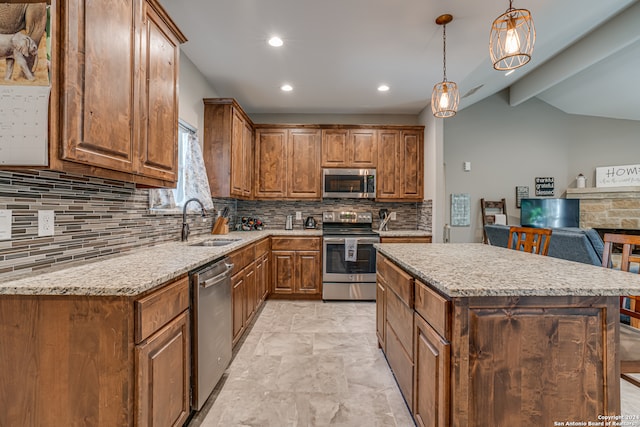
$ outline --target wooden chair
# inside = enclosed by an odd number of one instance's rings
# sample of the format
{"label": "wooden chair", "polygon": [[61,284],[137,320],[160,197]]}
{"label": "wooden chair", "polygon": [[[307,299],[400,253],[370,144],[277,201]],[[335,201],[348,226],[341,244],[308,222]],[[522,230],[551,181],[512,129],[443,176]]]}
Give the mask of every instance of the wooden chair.
{"label": "wooden chair", "polygon": [[488,244],[489,242],[484,226],[488,224],[495,224],[495,214],[502,214],[507,215],[506,206],[506,202],[504,198],[499,201],[488,201],[481,197],[481,210],[483,225],[483,243]]}
{"label": "wooden chair", "polygon": [[537,228],[512,226],[509,231],[508,248],[547,256],[549,247],[552,230],[547,228]]}
{"label": "wooden chair", "polygon": [[[640,387],[640,382],[634,378],[629,376],[630,373],[640,373],[640,296],[620,296],[620,314],[624,316],[628,316],[630,320],[630,325],[623,323],[620,324],[620,336],[619,349],[620,357],[621,377],[639,387]],[[620,268],[622,271],[631,272],[630,264],[635,263],[639,264],[639,271],[635,271],[640,273],[640,257],[631,253],[633,245],[640,245],[640,236],[605,233],[604,237],[604,248],[602,260],[602,266],[606,268],[612,268],[614,263],[612,261],[612,250],[614,244],[622,245],[622,257],[620,263]]]}

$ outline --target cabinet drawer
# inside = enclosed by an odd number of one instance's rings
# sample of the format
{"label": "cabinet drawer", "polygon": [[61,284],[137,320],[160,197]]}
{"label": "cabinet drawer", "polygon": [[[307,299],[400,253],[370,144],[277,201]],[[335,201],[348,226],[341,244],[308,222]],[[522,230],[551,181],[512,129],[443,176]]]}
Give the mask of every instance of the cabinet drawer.
{"label": "cabinet drawer", "polygon": [[189,308],[189,277],[185,276],[140,299],[136,300],[134,304],[136,317],[135,324],[135,340],[136,344],[142,342],[181,313]]}
{"label": "cabinet drawer", "polygon": [[256,259],[269,252],[270,248],[270,242],[269,238],[266,238],[256,243],[255,256]]}
{"label": "cabinet drawer", "polygon": [[377,262],[377,273],[381,275],[387,284],[387,286],[395,291],[395,292],[408,307],[413,309],[413,278],[408,274],[403,271],[390,261],[387,258],[379,256]]}
{"label": "cabinet drawer", "polygon": [[421,315],[440,335],[450,341],[450,301],[449,301],[420,281],[415,280],[415,311]]}
{"label": "cabinet drawer", "polygon": [[380,243],[432,243],[432,237],[430,236],[389,236],[380,238]]}
{"label": "cabinet drawer", "polygon": [[233,252],[228,255],[234,265],[233,274],[238,272],[254,261],[256,257],[255,255],[256,245],[252,244]]}
{"label": "cabinet drawer", "polygon": [[394,330],[400,343],[401,343],[407,353],[411,356],[413,349],[413,310],[408,307],[396,294],[396,293],[387,287],[387,291],[385,293],[385,303],[386,321]]}
{"label": "cabinet drawer", "polygon": [[385,333],[386,337],[386,356],[400,389],[410,410],[412,411],[413,403],[413,374],[414,366],[413,362],[400,343],[396,334],[392,327],[387,323]]}
{"label": "cabinet drawer", "polygon": [[321,246],[321,238],[317,237],[310,238],[304,237],[272,237],[271,246],[272,250],[320,250]]}

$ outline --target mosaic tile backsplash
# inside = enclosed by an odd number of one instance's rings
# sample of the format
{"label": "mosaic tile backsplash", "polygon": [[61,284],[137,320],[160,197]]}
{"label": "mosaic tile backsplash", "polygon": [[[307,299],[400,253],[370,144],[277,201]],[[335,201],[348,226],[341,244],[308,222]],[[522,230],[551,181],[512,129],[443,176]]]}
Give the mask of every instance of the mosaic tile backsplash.
{"label": "mosaic tile backsplash", "polygon": [[[319,229],[321,227],[323,211],[342,211],[373,212],[373,226],[376,230],[380,223],[379,210],[384,208],[391,212],[396,212],[397,221],[388,221],[388,230],[431,230],[431,202],[413,203],[383,203],[370,200],[338,199],[326,199],[321,202],[317,201],[237,201],[237,211],[239,217],[246,216],[257,217],[263,221],[268,228],[283,229],[285,225],[286,215],[294,215],[294,229],[303,228],[305,217],[312,216],[317,221]],[[302,220],[295,220],[295,212],[302,212]]]}
{"label": "mosaic tile backsplash", "polygon": [[[44,269],[61,267],[72,262],[81,262],[170,241],[180,240],[182,213],[160,214],[150,212],[148,205],[148,190],[135,188],[134,184],[49,171],[34,170],[15,172],[0,171],[0,209],[12,210],[12,240],[0,240],[0,279]],[[431,203],[377,203],[373,201],[337,200],[298,202],[266,201],[245,201],[229,199],[212,199],[217,212],[229,206],[232,221],[238,222],[243,215],[260,218],[268,228],[283,229],[286,215],[301,211],[303,221],[294,221],[294,228],[301,228],[305,217],[313,215],[320,224],[322,210],[346,210],[371,211],[374,215],[374,228],[379,225],[378,210],[384,208],[396,212],[399,220],[389,223],[389,230],[431,230]],[[53,210],[55,214],[55,235],[48,237],[38,237],[38,210]],[[210,232],[216,212],[211,212],[205,221],[198,215],[187,215],[192,235]]]}
{"label": "mosaic tile backsplash", "polygon": [[[180,239],[182,217],[180,213],[169,215],[150,214],[148,207],[148,190],[137,190],[134,184],[47,171],[0,172],[0,209],[12,210],[12,240],[0,240],[0,278],[43,269],[66,263],[92,259],[97,257],[115,254],[137,248]],[[48,237],[38,237],[38,210],[53,210],[55,214],[55,235]],[[208,217],[205,223],[199,215],[188,215],[192,233],[197,234],[210,231],[213,219]]]}

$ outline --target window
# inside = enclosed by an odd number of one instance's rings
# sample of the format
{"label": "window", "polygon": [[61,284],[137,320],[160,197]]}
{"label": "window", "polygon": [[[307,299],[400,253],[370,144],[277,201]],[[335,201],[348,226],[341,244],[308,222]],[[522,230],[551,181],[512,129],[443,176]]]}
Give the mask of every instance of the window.
{"label": "window", "polygon": [[[213,209],[213,205],[201,148],[196,135],[196,129],[180,119],[178,130],[178,181],[175,189],[152,189],[149,193],[150,208],[156,213],[171,213],[180,212],[185,202],[193,197],[200,200],[206,209]],[[200,207],[195,204],[188,209],[196,211]]]}
{"label": "window", "polygon": [[188,143],[190,137],[196,137],[196,129],[185,122],[179,119],[178,136],[178,180],[176,189],[173,191],[176,206],[181,207],[183,206],[184,202],[190,198],[186,193],[185,184],[185,169],[186,171],[185,156],[186,150]]}

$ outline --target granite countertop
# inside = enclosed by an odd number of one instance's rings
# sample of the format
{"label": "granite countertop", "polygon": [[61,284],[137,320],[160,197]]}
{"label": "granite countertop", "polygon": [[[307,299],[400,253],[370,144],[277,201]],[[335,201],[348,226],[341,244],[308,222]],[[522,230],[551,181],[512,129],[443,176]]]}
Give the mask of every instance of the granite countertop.
{"label": "granite countertop", "polygon": [[[234,232],[224,235],[204,234],[190,237],[189,242],[172,242],[124,253],[118,256],[84,263],[55,271],[37,274],[32,274],[19,278],[10,278],[0,281],[0,295],[60,295],[111,296],[135,296],[184,274],[209,262],[220,258],[248,244],[270,236],[322,236],[322,230],[269,230],[267,231]],[[239,239],[235,243],[219,247],[191,246],[206,239]]]}
{"label": "granite countertop", "polygon": [[499,247],[475,243],[446,244],[438,243],[425,244],[375,244],[378,251],[394,261],[406,271],[450,297],[491,296],[605,296],[636,295],[640,294],[640,275],[551,257],[532,254]]}
{"label": "granite countertop", "polygon": [[431,232],[420,230],[394,230],[380,231],[374,230],[382,237],[427,237],[432,236]]}

